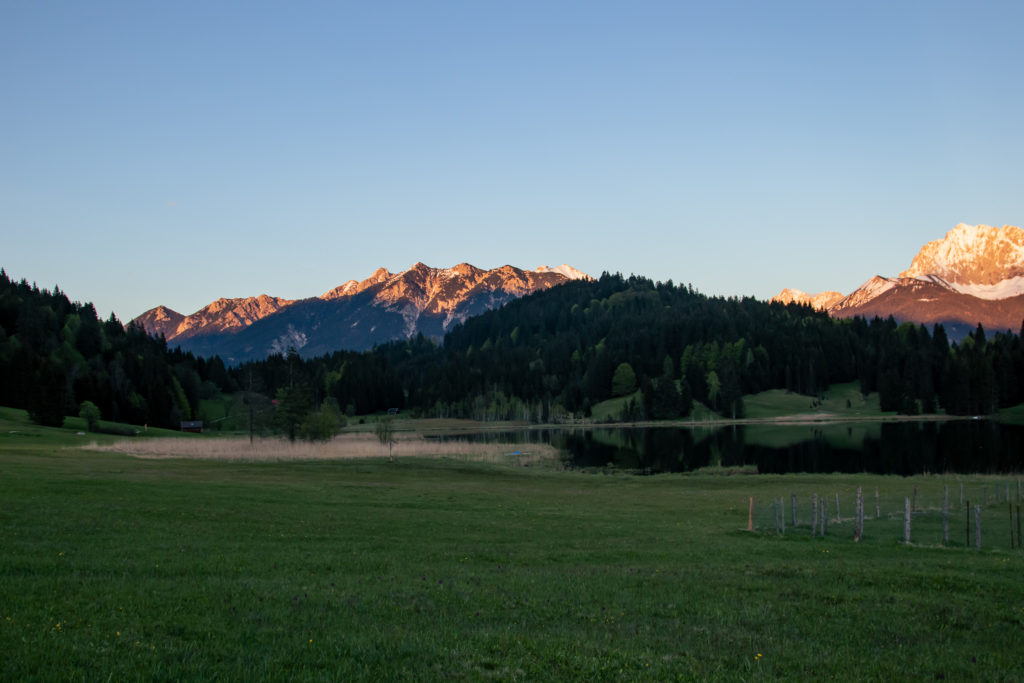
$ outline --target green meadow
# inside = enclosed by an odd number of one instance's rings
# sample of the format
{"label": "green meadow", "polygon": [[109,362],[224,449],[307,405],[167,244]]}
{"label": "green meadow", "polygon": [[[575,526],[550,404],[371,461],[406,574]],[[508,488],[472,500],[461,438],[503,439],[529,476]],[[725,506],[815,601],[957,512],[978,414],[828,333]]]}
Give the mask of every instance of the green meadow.
{"label": "green meadow", "polygon": [[[814,420],[840,419],[845,420],[876,419],[895,416],[895,413],[881,411],[878,393],[874,392],[865,397],[861,392],[858,381],[830,385],[827,391],[819,398],[779,389],[773,389],[743,397],[743,418],[750,420],[769,420],[783,418]],[[621,414],[628,401],[642,402],[642,395],[639,390],[627,396],[617,397],[595,404],[592,409],[592,420],[598,423],[616,421]],[[697,423],[709,421],[723,421],[723,416],[714,412],[698,401],[694,401],[692,412],[685,418],[677,421],[683,423]]]}
{"label": "green meadow", "polygon": [[[279,462],[226,462],[202,459],[149,459],[81,449],[77,428],[49,430],[28,425],[17,411],[1,411],[0,430],[0,680],[491,680],[895,679],[1024,680],[1024,553],[1011,547],[1006,491],[1016,500],[1016,478],[846,475],[729,475],[714,469],[687,475],[634,476],[563,471],[558,462],[476,462],[469,456]],[[841,496],[824,538],[810,536],[811,496]],[[983,549],[966,544],[960,484],[968,500],[983,504]],[[866,492],[864,541],[853,542],[853,495],[859,485]],[[952,506],[950,543],[943,544],[940,505],[947,486]],[[911,544],[903,544],[903,508],[917,489]],[[786,534],[777,533],[772,500],[784,498]],[[747,531],[750,498],[755,498],[754,531]],[[792,527],[789,501],[797,495],[797,527]],[[875,519],[874,488],[879,488],[881,516]]]}
{"label": "green meadow", "polygon": [[770,390],[753,395],[743,396],[744,416],[748,418],[775,418],[796,415],[849,418],[876,418],[893,413],[883,413],[880,408],[878,392],[874,392],[866,397],[862,395],[858,382],[832,384],[820,399],[779,389]]}

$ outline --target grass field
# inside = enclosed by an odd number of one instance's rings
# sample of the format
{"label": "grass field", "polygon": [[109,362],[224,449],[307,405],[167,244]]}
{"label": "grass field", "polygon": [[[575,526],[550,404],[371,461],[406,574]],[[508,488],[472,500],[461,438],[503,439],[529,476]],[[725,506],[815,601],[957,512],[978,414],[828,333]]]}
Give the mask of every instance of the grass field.
{"label": "grass field", "polygon": [[[748,419],[766,419],[796,417],[819,420],[830,419],[853,419],[876,418],[894,414],[881,412],[877,392],[865,397],[861,394],[858,381],[831,385],[825,393],[822,399],[815,404],[816,398],[779,389],[743,396],[744,417]],[[642,394],[638,391],[629,396],[614,398],[595,404],[592,409],[593,421],[598,422],[618,419],[627,401],[632,399],[640,402]],[[699,422],[724,419],[700,402],[695,402],[691,414],[685,418],[685,422]]]}
{"label": "grass field", "polygon": [[1000,410],[994,417],[998,420],[1002,422],[1014,424],[1024,424],[1024,404]]}
{"label": "grass field", "polygon": [[638,390],[630,395],[612,398],[595,404],[592,408],[592,419],[596,422],[614,421],[619,419],[622,412],[629,400],[633,400],[638,402],[642,400],[642,393]]}
{"label": "grass field", "polygon": [[875,392],[866,398],[861,394],[858,382],[831,385],[820,402],[814,404],[815,398],[778,389],[743,397],[745,418],[776,418],[797,415],[850,418],[878,417],[893,413],[883,413],[880,409],[878,396]]}
{"label": "grass field", "polygon": [[[545,679],[608,680],[917,679],[1024,680],[1024,553],[1009,549],[1006,503],[995,499],[1012,479],[825,475],[727,476],[712,473],[643,477],[570,473],[542,463],[421,453],[418,457],[265,462],[141,458],[74,448],[81,440],[74,432],[34,428],[34,436],[6,435],[0,449],[0,680],[312,679],[316,680]],[[846,520],[831,523],[826,539],[810,537],[810,495],[839,492]],[[987,501],[983,550],[966,549],[958,494],[962,482],[971,501]],[[777,536],[770,501],[798,496],[801,525]],[[858,484],[870,492],[865,541],[852,543],[852,494]],[[939,506],[944,485],[953,490],[955,530],[950,546],[942,546]],[[921,512],[914,519],[912,545],[902,544],[902,507],[916,486]],[[746,532],[749,497],[755,497],[755,532]],[[17,431],[18,414],[4,413],[3,432]],[[882,519],[873,519],[874,487],[881,491]]]}

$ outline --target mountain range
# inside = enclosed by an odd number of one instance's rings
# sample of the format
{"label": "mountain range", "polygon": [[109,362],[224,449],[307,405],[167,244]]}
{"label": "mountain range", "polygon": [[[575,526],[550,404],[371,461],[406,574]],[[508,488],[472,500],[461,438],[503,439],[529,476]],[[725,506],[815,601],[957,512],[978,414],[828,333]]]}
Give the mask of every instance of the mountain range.
{"label": "mountain range", "polygon": [[172,345],[203,356],[218,355],[231,363],[263,358],[272,353],[285,353],[292,347],[304,355],[320,355],[341,349],[364,350],[380,343],[421,334],[438,339],[459,322],[525,295],[576,279],[591,278],[567,264],[554,268],[542,266],[532,272],[507,265],[486,271],[466,263],[439,270],[419,262],[407,270],[394,274],[381,267],[363,281],[350,280],[316,297],[292,300],[265,295],[228,299],[222,298],[187,316],[161,305],[134,318],[152,335],[161,335]]}
{"label": "mountain range", "polygon": [[[438,339],[467,318],[499,307],[513,299],[575,279],[591,279],[587,275],[567,265],[524,270],[507,265],[487,271],[464,263],[442,270],[419,263],[397,274],[381,268],[362,281],[350,280],[316,297],[294,300],[265,295],[217,300],[187,316],[160,305],[135,318],[150,334],[161,335],[171,344],[203,356],[218,355],[232,364],[294,349],[307,357],[342,350],[366,350],[377,344],[421,334]],[[888,316],[930,326],[941,322],[951,340],[961,339],[980,323],[989,331],[1019,331],[1024,320],[1024,231],[1017,227],[958,224],[942,238],[925,244],[904,271],[895,277],[875,275],[847,296],[835,290],[811,295],[796,289],[784,289],[772,302],[806,304],[840,318]]]}
{"label": "mountain range", "polygon": [[898,320],[928,325],[943,324],[950,339],[962,338],[980,323],[986,330],[1019,332],[1024,321],[1024,230],[1010,225],[999,228],[986,225],[969,225],[960,223],[942,238],[927,243],[913,259],[909,268],[895,277],[874,276],[847,296],[831,291],[813,295],[794,289],[785,289],[771,301],[807,304],[841,318],[891,316]]}

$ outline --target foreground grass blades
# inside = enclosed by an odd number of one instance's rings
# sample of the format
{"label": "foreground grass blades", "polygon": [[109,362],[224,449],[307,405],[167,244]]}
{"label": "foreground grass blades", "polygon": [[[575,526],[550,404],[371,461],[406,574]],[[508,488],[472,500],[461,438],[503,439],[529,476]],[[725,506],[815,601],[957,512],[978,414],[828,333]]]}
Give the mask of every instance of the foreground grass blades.
{"label": "foreground grass blades", "polygon": [[[922,506],[934,507],[947,480],[941,477],[668,475],[653,477],[607,476],[438,458],[270,463],[153,460],[7,440],[0,453],[0,678],[6,680],[246,679],[395,680],[456,679],[743,679],[791,678],[1017,680],[1024,678],[1024,554],[987,544],[980,552],[967,549],[962,538],[943,548],[935,515],[915,519],[915,544],[902,545],[902,498],[918,485]],[[869,517],[864,542],[853,544],[851,522],[831,526],[826,539],[812,538],[806,525],[776,536],[764,508],[772,498],[797,494],[806,518],[811,493],[851,492],[858,485],[883,492],[883,519]],[[758,531],[745,532],[750,496],[758,503]],[[972,491],[986,480],[967,478]]]}

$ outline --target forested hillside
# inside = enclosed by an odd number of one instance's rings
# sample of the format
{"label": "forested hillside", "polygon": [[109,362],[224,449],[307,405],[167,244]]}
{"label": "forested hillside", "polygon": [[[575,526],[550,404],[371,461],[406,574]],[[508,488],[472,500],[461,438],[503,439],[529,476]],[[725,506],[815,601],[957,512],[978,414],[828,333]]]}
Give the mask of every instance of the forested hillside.
{"label": "forested hillside", "polygon": [[291,353],[227,369],[219,358],[197,358],[112,317],[102,322],[91,304],[72,303],[57,287],[50,291],[12,280],[0,269],[0,405],[26,408],[38,423],[59,425],[65,415],[78,413],[83,402],[95,403],[104,419],[168,427],[200,416],[200,400],[240,390],[244,406],[262,406],[264,423],[291,434],[327,400],[329,413],[365,414],[396,408],[424,416],[543,421],[590,416],[592,407],[612,397],[629,397],[617,417],[624,420],[684,418],[698,401],[725,417],[743,417],[743,396],[774,388],[819,397],[831,383],[859,381],[863,394],[878,391],[882,410],[915,413],[985,414],[1024,402],[1024,345],[1017,334],[987,336],[980,326],[960,344],[950,344],[943,330],[887,320],[839,320],[805,306],[770,304],[750,298],[709,297],[684,286],[606,274],[596,281],[575,281],[519,299],[463,323],[438,342],[421,336],[359,352],[338,352],[308,360]]}
{"label": "forested hillside", "polygon": [[640,402],[628,404],[623,419],[657,419],[687,416],[695,400],[730,418],[743,416],[742,395],[777,388],[815,396],[832,383],[858,381],[864,394],[879,391],[882,409],[912,414],[942,409],[953,414],[987,414],[1024,401],[1024,391],[1015,378],[1024,377],[1024,349],[1019,335],[998,334],[988,340],[981,326],[961,343],[951,345],[940,325],[932,329],[880,319],[835,320],[806,306],[769,304],[750,298],[708,297],[688,287],[607,273],[594,282],[576,281],[529,296],[464,322],[438,344],[422,337],[388,344],[364,353],[341,352],[310,360],[276,357],[242,366],[232,371],[240,384],[257,376],[263,391],[271,394],[298,376],[317,396],[334,398],[352,414],[403,407],[428,416],[547,421],[569,415],[586,416],[597,402],[642,390]]}
{"label": "forested hillside", "polygon": [[191,419],[198,414],[200,397],[233,388],[232,380],[220,359],[197,359],[189,354],[168,350],[163,340],[148,336],[140,326],[124,326],[113,316],[101,322],[92,304],[72,302],[57,286],[51,292],[23,281],[14,282],[0,269],[0,405],[26,409],[37,423],[54,426],[62,424],[65,416],[79,414],[81,404],[87,401],[96,406],[104,419],[143,425],[178,427],[179,421]]}

